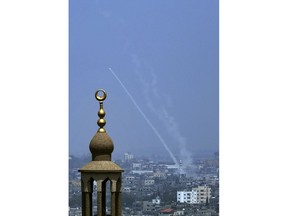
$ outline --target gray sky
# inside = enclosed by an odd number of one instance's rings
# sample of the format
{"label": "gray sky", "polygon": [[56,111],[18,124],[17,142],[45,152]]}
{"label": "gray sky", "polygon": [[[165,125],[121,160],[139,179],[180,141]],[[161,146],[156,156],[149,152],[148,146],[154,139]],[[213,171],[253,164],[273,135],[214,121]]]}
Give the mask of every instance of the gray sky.
{"label": "gray sky", "polygon": [[219,119],[218,112],[219,90],[218,19],[218,0],[183,0],[179,1],[171,0],[132,0],[120,1],[88,0],[82,1],[70,0],[69,62],[69,153],[75,155],[89,154],[89,143],[98,128],[97,124],[99,104],[94,97],[95,91],[100,88],[104,88],[108,95],[104,103],[107,123],[105,127],[114,142],[114,154],[119,155],[128,151],[139,155],[160,154],[170,155],[155,132],[147,122],[109,69],[110,67],[123,83],[141,110],[157,131],[173,154],[191,157],[197,152],[210,151],[218,151],[219,143]]}

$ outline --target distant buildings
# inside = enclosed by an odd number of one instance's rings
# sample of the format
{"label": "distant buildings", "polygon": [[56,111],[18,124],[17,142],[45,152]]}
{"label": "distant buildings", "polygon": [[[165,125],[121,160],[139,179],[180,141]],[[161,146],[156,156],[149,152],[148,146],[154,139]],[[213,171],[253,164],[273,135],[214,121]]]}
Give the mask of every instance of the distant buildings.
{"label": "distant buildings", "polygon": [[144,181],[144,185],[146,186],[150,185],[154,185],[155,184],[155,180],[153,179],[147,179],[145,180]]}
{"label": "distant buildings", "polygon": [[[217,175],[218,163],[211,158],[195,160],[193,164],[194,168],[189,170],[183,175],[178,171],[177,166],[171,164],[171,163],[149,158],[130,158],[131,153],[127,153],[125,162],[125,156],[117,162],[122,167],[126,167],[122,177],[122,201],[123,205],[122,216],[179,216],[183,215],[204,216],[219,216],[219,176]],[[74,156],[70,161],[72,166],[70,167],[69,178],[70,178],[69,191],[70,196],[69,203],[71,216],[75,216],[81,207],[81,186],[78,172],[75,166],[80,167],[76,163]],[[96,198],[92,203],[97,203]],[[106,212],[110,211],[109,207]],[[199,170],[197,166],[201,166]],[[110,202],[110,198],[106,200]],[[97,192],[95,187],[95,194]]]}
{"label": "distant buildings", "polygon": [[149,201],[143,201],[143,212],[154,212],[155,210],[155,204]]}
{"label": "distant buildings", "polygon": [[124,153],[124,161],[127,162],[128,162],[134,159],[134,155],[130,153]]}
{"label": "distant buildings", "polygon": [[196,190],[197,194],[197,203],[204,203],[208,202],[209,203],[211,196],[211,188],[207,186],[199,186],[196,188],[193,189]]}
{"label": "distant buildings", "polygon": [[154,172],[153,175],[155,178],[166,179],[166,173],[164,172]]}

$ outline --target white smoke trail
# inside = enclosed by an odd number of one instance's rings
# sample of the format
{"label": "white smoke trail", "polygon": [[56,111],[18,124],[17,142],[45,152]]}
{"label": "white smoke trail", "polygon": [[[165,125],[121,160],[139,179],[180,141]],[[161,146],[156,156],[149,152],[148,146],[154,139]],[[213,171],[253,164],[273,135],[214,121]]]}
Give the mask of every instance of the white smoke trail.
{"label": "white smoke trail", "polygon": [[157,130],[142,110],[134,99],[133,97],[125,86],[115,73],[110,67],[109,69],[113,75],[117,80],[120,84],[124,90],[135,106],[142,116],[146,122],[148,124],[155,134],[159,139],[162,144],[169,154],[173,161],[176,165],[178,168],[179,166],[179,164],[175,157],[167,145],[165,141]]}
{"label": "white smoke trail", "polygon": [[[165,107],[164,103],[158,106],[155,106],[149,95],[152,95],[148,93],[158,92],[156,94],[160,94],[157,88],[157,83],[155,79],[156,75],[152,75],[154,76],[152,83],[147,85],[146,84],[147,88],[144,92],[145,98],[147,102],[147,104],[149,108],[162,122],[170,136],[176,141],[179,147],[180,158],[181,158],[183,165],[182,167],[185,169],[190,165],[192,164],[192,156],[190,152],[187,148],[187,143],[186,139],[182,134],[176,119],[175,120],[174,116],[169,113]],[[169,96],[166,98],[170,100]],[[155,97],[157,95],[154,93]]]}
{"label": "white smoke trail", "polygon": [[[177,142],[181,160],[184,169],[190,168],[193,161],[191,152],[188,150],[186,137],[182,134],[176,119],[170,114],[166,108],[172,105],[172,101],[170,96],[165,94],[161,93],[158,88],[157,76],[154,72],[153,68],[150,68],[142,64],[143,63],[136,54],[131,54],[131,60],[135,67],[135,72],[138,76],[144,88],[143,87],[144,98],[146,99],[147,105],[150,111],[156,115],[162,122],[170,136]],[[145,79],[143,73],[141,73],[141,69],[144,69],[146,72],[150,70],[150,72],[152,79],[150,82]],[[161,101],[161,104],[155,104],[151,95],[158,99],[158,103]]]}

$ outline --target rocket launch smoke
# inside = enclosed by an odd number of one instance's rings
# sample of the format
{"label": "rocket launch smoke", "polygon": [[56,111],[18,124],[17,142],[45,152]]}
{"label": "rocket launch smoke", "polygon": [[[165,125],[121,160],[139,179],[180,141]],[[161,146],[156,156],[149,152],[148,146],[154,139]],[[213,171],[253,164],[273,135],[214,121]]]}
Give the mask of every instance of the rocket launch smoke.
{"label": "rocket launch smoke", "polygon": [[125,86],[115,73],[110,67],[109,69],[110,71],[116,79],[120,84],[124,90],[135,106],[142,116],[146,122],[150,127],[155,134],[159,139],[161,143],[169,154],[175,164],[179,167],[179,163],[177,161],[175,157],[167,145],[165,141],[157,130],[139,106],[133,97]]}

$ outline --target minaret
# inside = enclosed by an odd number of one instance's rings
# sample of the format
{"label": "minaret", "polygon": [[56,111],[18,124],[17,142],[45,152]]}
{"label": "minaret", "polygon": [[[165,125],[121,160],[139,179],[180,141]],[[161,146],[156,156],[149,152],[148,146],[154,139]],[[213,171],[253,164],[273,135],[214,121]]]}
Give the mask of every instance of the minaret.
{"label": "minaret", "polygon": [[[105,112],[103,108],[103,102],[106,98],[107,94],[104,90],[101,89],[96,91],[95,96],[100,104],[100,108],[98,112],[99,119],[97,123],[100,128],[99,128],[97,132],[92,139],[89,146],[92,156],[92,160],[81,168],[78,172],[81,172],[81,180],[82,202],[82,216],[92,216],[92,210],[93,206],[92,201],[93,181],[97,181],[97,216],[106,216],[106,183],[110,181],[111,199],[111,216],[122,216],[121,191],[121,174],[124,170],[120,167],[111,161],[111,155],[114,149],[113,141],[107,133],[104,127],[106,123],[105,118]],[[98,95],[102,91],[102,96]]]}

